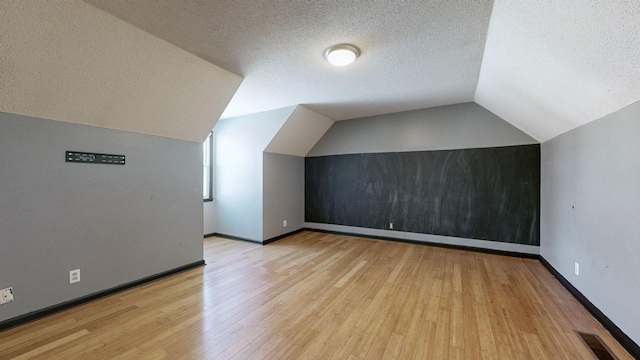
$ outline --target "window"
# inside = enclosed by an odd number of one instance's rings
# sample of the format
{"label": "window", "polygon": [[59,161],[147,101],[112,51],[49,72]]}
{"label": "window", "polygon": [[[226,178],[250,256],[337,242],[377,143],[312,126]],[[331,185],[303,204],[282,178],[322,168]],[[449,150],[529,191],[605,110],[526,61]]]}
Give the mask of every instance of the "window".
{"label": "window", "polygon": [[213,132],[211,132],[203,144],[203,197],[204,201],[213,201]]}

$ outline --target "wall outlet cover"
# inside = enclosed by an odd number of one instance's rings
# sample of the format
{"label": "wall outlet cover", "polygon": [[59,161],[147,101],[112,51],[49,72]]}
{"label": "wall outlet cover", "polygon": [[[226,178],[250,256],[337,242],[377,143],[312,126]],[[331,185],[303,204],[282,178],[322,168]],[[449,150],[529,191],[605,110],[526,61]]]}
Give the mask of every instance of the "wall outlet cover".
{"label": "wall outlet cover", "polygon": [[71,270],[69,273],[69,283],[72,284],[78,282],[80,282],[80,269],[74,269],[76,270]]}
{"label": "wall outlet cover", "polygon": [[0,304],[6,304],[6,303],[14,301],[13,293],[13,289],[14,288],[11,287],[0,290]]}

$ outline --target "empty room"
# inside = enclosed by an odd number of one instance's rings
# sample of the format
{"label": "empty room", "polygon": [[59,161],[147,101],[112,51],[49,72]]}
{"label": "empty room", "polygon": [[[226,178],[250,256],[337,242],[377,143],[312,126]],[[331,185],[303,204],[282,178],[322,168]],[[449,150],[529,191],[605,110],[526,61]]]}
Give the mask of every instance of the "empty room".
{"label": "empty room", "polygon": [[640,3],[622,0],[603,1],[417,0],[407,1],[199,0],[0,0],[0,359],[640,359],[640,262]]}

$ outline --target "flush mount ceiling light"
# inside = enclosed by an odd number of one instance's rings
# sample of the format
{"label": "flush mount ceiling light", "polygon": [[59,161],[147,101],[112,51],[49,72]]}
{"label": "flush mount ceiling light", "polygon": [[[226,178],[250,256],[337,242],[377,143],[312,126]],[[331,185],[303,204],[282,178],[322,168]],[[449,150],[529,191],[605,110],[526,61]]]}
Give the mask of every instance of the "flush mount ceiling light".
{"label": "flush mount ceiling light", "polygon": [[328,48],[324,51],[324,55],[328,62],[335,66],[345,66],[351,64],[360,54],[360,50],[356,46],[349,44],[337,44],[339,45],[334,45]]}

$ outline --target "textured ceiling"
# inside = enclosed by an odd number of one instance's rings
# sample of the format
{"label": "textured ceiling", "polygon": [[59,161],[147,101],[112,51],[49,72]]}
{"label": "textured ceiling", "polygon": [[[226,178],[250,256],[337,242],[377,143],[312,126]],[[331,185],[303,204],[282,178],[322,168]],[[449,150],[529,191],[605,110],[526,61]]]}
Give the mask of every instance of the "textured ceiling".
{"label": "textured ceiling", "polygon": [[[301,104],[333,120],[341,120],[456,103],[475,101],[541,142],[617,110],[640,99],[640,1],[531,0],[487,0],[345,1],[171,0],[84,0],[89,3],[210,62],[246,78],[222,116],[232,117]],[[353,43],[362,49],[362,55],[351,67],[333,68],[322,57],[323,50],[330,45],[343,42]]]}
{"label": "textured ceiling", "polygon": [[[335,1],[231,0],[223,1],[201,0],[182,1],[174,0],[86,0],[92,4],[136,26],[245,78],[222,117],[232,117],[301,104],[333,120],[340,120],[428,107],[473,101],[480,68],[491,8],[490,0],[418,1],[363,1],[349,0]],[[334,68],[324,60],[322,53],[328,46],[344,42],[353,43],[362,49],[362,56],[348,68]]]}
{"label": "textured ceiling", "polygon": [[540,141],[545,141],[567,131],[616,111],[640,99],[640,1],[612,0],[601,1],[559,0],[542,2],[538,0],[518,1],[497,0],[494,6],[489,28],[481,73],[475,98],[476,102],[514,125]]}
{"label": "textured ceiling", "polygon": [[50,1],[22,0],[0,2],[0,112],[5,112],[54,120],[199,142],[204,140],[242,81],[239,77],[79,0]]}

